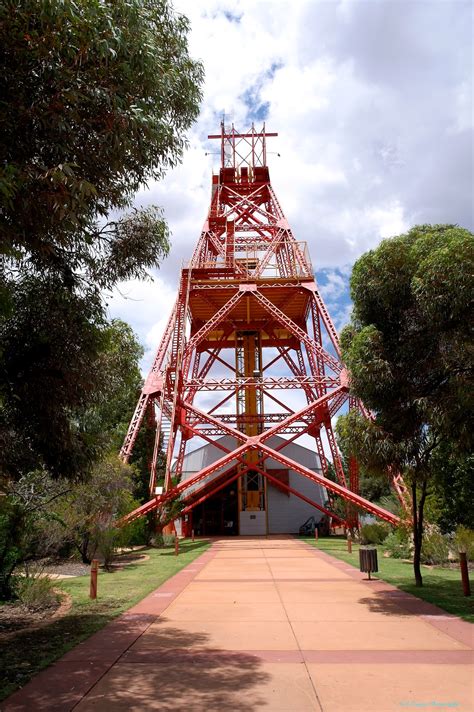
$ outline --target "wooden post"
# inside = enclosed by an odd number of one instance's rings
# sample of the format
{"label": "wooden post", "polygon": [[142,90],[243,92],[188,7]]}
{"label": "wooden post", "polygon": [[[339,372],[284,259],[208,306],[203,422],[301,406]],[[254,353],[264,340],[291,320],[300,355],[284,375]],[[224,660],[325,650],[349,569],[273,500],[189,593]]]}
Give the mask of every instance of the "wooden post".
{"label": "wooden post", "polygon": [[192,528],[192,542],[196,541],[195,540],[194,528],[193,530]]}
{"label": "wooden post", "polygon": [[97,582],[99,562],[96,558],[91,562],[90,581],[90,599],[97,599]]}
{"label": "wooden post", "polygon": [[347,547],[348,553],[352,554],[352,540],[350,534],[348,534],[347,539]]}
{"label": "wooden post", "polygon": [[175,536],[175,555],[178,556],[179,552],[179,541],[178,536]]}
{"label": "wooden post", "polygon": [[459,552],[460,560],[460,568],[461,572],[462,584],[464,596],[470,596],[471,594],[470,588],[469,575],[467,561],[467,556],[466,552]]}

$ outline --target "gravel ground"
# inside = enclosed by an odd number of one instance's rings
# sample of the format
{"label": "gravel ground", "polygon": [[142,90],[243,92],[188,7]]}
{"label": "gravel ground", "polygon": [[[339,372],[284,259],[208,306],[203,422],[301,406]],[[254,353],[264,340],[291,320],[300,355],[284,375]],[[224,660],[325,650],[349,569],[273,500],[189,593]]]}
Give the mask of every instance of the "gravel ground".
{"label": "gravel ground", "polygon": [[46,565],[43,570],[43,574],[50,574],[72,576],[82,576],[87,575],[90,571],[90,566],[81,562],[68,560],[61,560],[63,561],[52,562]]}
{"label": "gravel ground", "polygon": [[[1,604],[0,609],[0,639],[8,638],[13,634],[25,629],[30,629],[46,623],[58,612],[60,607],[65,605],[63,601],[59,600],[39,610],[31,610],[17,602]],[[37,571],[43,575],[68,576],[84,576],[90,574],[90,565],[74,560],[66,559],[53,562],[38,562]],[[112,568],[119,569],[126,565],[145,560],[150,556],[139,551],[129,551],[115,557]]]}
{"label": "gravel ground", "polygon": [[60,601],[39,611],[32,611],[19,604],[11,603],[0,606],[0,639],[6,635],[38,625],[50,619],[59,608],[61,604]]}
{"label": "gravel ground", "polygon": [[[68,559],[49,563],[43,568],[43,573],[64,576],[82,576],[90,574],[90,565],[77,561]],[[144,554],[139,551],[131,551],[115,556],[112,564],[112,568],[119,568],[125,565],[142,561],[148,558],[148,555]]]}

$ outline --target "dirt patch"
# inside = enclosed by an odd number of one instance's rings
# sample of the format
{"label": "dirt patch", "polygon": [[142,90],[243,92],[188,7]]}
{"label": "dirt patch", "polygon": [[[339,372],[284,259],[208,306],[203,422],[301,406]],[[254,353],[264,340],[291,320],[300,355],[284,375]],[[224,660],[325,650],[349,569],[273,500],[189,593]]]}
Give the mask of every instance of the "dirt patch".
{"label": "dirt patch", "polygon": [[125,566],[143,562],[150,559],[150,557],[148,554],[134,553],[129,553],[131,554],[126,554],[115,557],[112,563],[109,567],[109,571],[120,570],[124,568]]}
{"label": "dirt patch", "polygon": [[50,562],[44,565],[41,572],[46,575],[59,576],[83,576],[90,573],[90,565],[78,561],[70,560],[60,560],[58,561]]}
{"label": "dirt patch", "polygon": [[[49,561],[42,566],[41,571],[42,575],[47,575],[53,577],[74,576],[84,576],[90,574],[90,565],[70,559],[65,560]],[[141,562],[150,559],[149,555],[136,551],[132,551],[115,556],[113,561],[108,570],[121,570],[124,566]],[[97,557],[101,565],[103,565],[100,557]]]}
{"label": "dirt patch", "polygon": [[15,636],[18,633],[24,630],[33,630],[47,625],[51,622],[66,615],[72,607],[72,599],[65,591],[54,590],[58,597],[57,601],[48,606],[38,610],[32,610],[17,602],[3,604],[0,608],[0,640],[5,640]]}

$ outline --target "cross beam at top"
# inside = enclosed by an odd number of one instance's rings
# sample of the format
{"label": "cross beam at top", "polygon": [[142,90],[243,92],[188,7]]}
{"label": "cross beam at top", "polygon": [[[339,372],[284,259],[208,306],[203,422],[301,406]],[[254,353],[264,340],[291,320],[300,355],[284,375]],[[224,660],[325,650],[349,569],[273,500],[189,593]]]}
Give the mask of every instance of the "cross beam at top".
{"label": "cross beam at top", "polygon": [[235,169],[246,165],[252,169],[258,166],[267,166],[266,138],[278,136],[278,133],[265,132],[265,122],[261,131],[257,131],[252,123],[250,131],[246,133],[240,133],[236,131],[233,124],[229,127],[225,126],[224,121],[221,121],[221,134],[208,135],[208,139],[221,139],[221,167]]}

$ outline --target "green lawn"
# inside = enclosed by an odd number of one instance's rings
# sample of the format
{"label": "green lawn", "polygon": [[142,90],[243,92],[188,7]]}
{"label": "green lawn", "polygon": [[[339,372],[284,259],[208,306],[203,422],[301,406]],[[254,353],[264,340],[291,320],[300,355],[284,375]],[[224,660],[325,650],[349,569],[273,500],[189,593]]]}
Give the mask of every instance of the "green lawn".
{"label": "green lawn", "polygon": [[84,576],[62,581],[57,585],[72,597],[73,603],[71,611],[65,616],[37,630],[23,631],[0,645],[0,668],[3,674],[0,679],[0,699],[4,699],[17,688],[24,685],[32,676],[49,665],[80,642],[87,638],[121,613],[131,607],[210,547],[208,541],[180,541],[180,555],[175,557],[174,548],[141,550],[150,556],[149,560],[139,563],[127,565],[124,569],[109,574],[100,570],[98,580],[98,597],[96,601],[89,600],[89,576]]}
{"label": "green lawn", "polygon": [[[474,622],[474,605],[473,598],[463,596],[460,571],[436,567],[422,566],[423,587],[419,588],[414,585],[413,565],[397,559],[388,558],[383,556],[383,545],[377,546],[379,571],[375,576],[426,601],[435,604],[450,613],[470,622]],[[359,565],[358,545],[353,543],[353,554],[348,554],[346,539],[339,537],[327,537],[316,540],[312,538],[305,538],[306,542],[327,553],[354,566],[358,569]],[[474,592],[474,575],[471,575],[471,587]]]}

